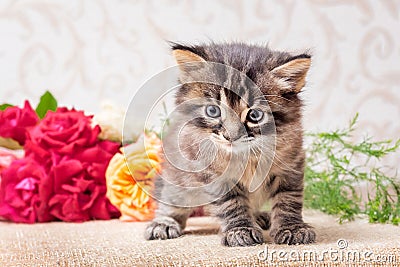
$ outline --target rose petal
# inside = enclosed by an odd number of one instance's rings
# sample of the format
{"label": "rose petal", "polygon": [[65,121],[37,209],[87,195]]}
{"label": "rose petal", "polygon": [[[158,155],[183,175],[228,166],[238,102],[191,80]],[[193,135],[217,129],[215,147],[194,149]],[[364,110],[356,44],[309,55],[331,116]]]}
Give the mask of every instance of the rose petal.
{"label": "rose petal", "polygon": [[31,191],[35,190],[36,186],[37,182],[38,183],[37,179],[36,179],[32,177],[27,177],[19,182],[15,187],[15,189],[26,190]]}
{"label": "rose petal", "polygon": [[52,168],[52,171],[54,175],[54,179],[56,183],[56,186],[59,187],[64,183],[68,181],[73,177],[78,176],[79,173],[83,171],[82,165],[80,161],[72,159],[66,159],[62,161],[57,165]]}

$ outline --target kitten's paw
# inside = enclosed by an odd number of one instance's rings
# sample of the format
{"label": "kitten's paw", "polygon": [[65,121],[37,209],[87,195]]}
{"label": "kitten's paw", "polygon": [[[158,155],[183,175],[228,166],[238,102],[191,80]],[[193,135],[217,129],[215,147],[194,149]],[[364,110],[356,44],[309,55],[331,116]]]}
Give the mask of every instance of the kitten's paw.
{"label": "kitten's paw", "polygon": [[172,218],[168,217],[164,217],[162,218],[158,218],[154,219],[151,223],[146,229],[145,234],[145,238],[148,240],[161,240],[177,238],[177,237],[181,236],[182,232],[182,230],[179,224]]}
{"label": "kitten's paw", "polygon": [[258,212],[254,214],[257,224],[264,230],[269,230],[269,229],[271,225],[270,216],[270,212]]}
{"label": "kitten's paw", "polygon": [[235,246],[250,246],[258,244],[262,244],[264,240],[263,236],[262,231],[259,227],[237,227],[229,230],[224,233],[223,234],[222,243],[223,245],[232,247]]}
{"label": "kitten's paw", "polygon": [[307,224],[297,224],[291,225],[283,226],[276,231],[271,231],[271,236],[276,244],[284,244],[293,245],[302,244],[306,244],[315,243],[316,235],[312,227]]}

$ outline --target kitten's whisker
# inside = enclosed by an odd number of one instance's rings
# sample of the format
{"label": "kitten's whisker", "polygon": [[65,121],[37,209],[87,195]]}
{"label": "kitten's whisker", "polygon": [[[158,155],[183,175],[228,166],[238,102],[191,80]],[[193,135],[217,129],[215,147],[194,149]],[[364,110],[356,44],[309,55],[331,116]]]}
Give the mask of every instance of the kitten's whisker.
{"label": "kitten's whisker", "polygon": [[293,101],[289,99],[279,95],[274,94],[272,95],[267,95],[269,94],[263,96],[271,96],[280,98],[290,102],[294,102]]}
{"label": "kitten's whisker", "polygon": [[290,102],[294,102],[294,101],[287,98],[283,97],[279,95],[262,95],[264,96],[255,97],[254,100],[258,100],[262,99],[263,100],[269,101],[273,102],[272,101],[266,98],[268,96],[280,98],[285,100],[286,101]]}
{"label": "kitten's whisker", "polygon": [[301,172],[296,170],[289,166],[275,154],[274,155],[270,154],[264,154],[265,157],[275,165],[281,169],[286,170],[292,171],[296,173],[301,173]]}
{"label": "kitten's whisker", "polygon": [[179,153],[183,151],[187,151],[187,150],[200,144],[200,143],[205,139],[201,140],[197,142],[191,143],[191,144],[184,147],[178,146],[179,147],[175,150],[172,150],[168,149],[167,154],[174,154]]}
{"label": "kitten's whisker", "polygon": [[[204,159],[205,158],[208,158],[212,156],[213,156],[212,151],[212,150],[208,148],[212,145],[211,144],[207,142],[204,147],[203,149],[199,149],[194,158],[197,159],[199,159],[198,156],[203,155],[204,155]],[[204,150],[206,153],[204,154]]]}
{"label": "kitten's whisker", "polygon": [[266,102],[269,104],[273,104],[276,105],[280,107],[283,107],[284,109],[284,106],[275,102],[274,102],[270,100],[265,99],[265,100],[260,101],[260,103],[266,105],[265,101]]}
{"label": "kitten's whisker", "polygon": [[[291,167],[275,153],[272,154],[274,155],[270,155],[267,153],[265,152],[269,152],[269,150],[265,150],[264,153],[265,156],[273,156],[273,163],[277,166],[283,169],[289,170],[297,173],[301,173],[301,171],[296,170]],[[259,142],[256,142],[256,148],[259,149],[260,153],[261,153],[263,148],[267,148],[270,149],[270,147],[268,147],[264,144]],[[282,164],[279,164],[275,161],[277,161]],[[284,166],[284,167],[282,166],[283,164]]]}
{"label": "kitten's whisker", "polygon": [[279,158],[279,156],[275,154],[275,158],[286,167],[288,168],[283,168],[282,165],[280,165],[276,164],[275,160],[274,163],[279,167],[283,169],[289,170],[299,174],[303,172],[296,170],[291,167],[287,165],[287,163],[283,161],[283,160]]}
{"label": "kitten's whisker", "polygon": [[266,101],[269,103],[271,103],[277,106],[285,108],[284,107],[284,106],[275,102],[268,100]]}

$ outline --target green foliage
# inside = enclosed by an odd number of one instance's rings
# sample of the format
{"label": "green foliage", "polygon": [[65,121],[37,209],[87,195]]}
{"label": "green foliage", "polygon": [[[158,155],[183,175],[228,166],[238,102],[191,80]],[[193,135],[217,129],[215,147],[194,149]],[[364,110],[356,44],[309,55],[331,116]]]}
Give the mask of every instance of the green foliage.
{"label": "green foliage", "polygon": [[0,107],[0,111],[2,111],[9,107],[12,107],[13,105],[5,103],[6,104],[1,104]]}
{"label": "green foliage", "polygon": [[[374,142],[370,138],[366,138],[359,142],[352,141],[351,136],[358,118],[358,113],[351,121],[347,129],[334,131],[307,134],[308,145],[307,150],[307,163],[305,173],[305,205],[311,208],[320,210],[326,213],[339,215],[340,222],[353,219],[357,214],[366,214],[371,222],[400,224],[400,184],[395,175],[390,177],[382,166],[378,166],[379,160],[391,153],[396,152],[400,145],[400,138],[396,143],[389,140]],[[364,194],[359,190],[363,185],[367,187]]]}
{"label": "green foliage", "polygon": [[[58,104],[56,100],[52,94],[48,91],[46,91],[41,97],[38,105],[35,110],[39,118],[42,119],[46,114],[49,110],[54,111],[57,109]],[[12,107],[13,105],[5,103],[0,105],[0,111],[2,111],[9,107]]]}
{"label": "green foliage", "polygon": [[46,91],[41,97],[38,105],[36,108],[36,112],[40,119],[41,118],[42,119],[46,114],[49,110],[54,111],[57,109],[57,102],[53,95],[48,91]]}

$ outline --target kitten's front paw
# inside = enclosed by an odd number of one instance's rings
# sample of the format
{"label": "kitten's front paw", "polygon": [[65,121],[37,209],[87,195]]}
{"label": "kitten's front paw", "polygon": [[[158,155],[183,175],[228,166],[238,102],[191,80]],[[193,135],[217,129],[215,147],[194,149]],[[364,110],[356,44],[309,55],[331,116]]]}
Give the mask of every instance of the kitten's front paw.
{"label": "kitten's front paw", "polygon": [[290,245],[305,244],[309,244],[315,242],[316,235],[312,227],[306,224],[297,224],[291,225],[283,226],[275,231],[271,231],[271,236],[276,244],[286,244]]}
{"label": "kitten's front paw", "polygon": [[182,232],[182,230],[180,226],[174,219],[169,217],[164,217],[166,218],[158,218],[154,219],[152,223],[146,228],[145,234],[145,238],[148,240],[155,240],[157,239],[161,240],[177,238],[177,237],[181,236]]}
{"label": "kitten's front paw", "polygon": [[232,247],[235,246],[250,246],[258,244],[262,244],[264,240],[263,236],[262,231],[259,227],[237,227],[229,230],[224,233],[223,234],[222,243],[223,245]]}

